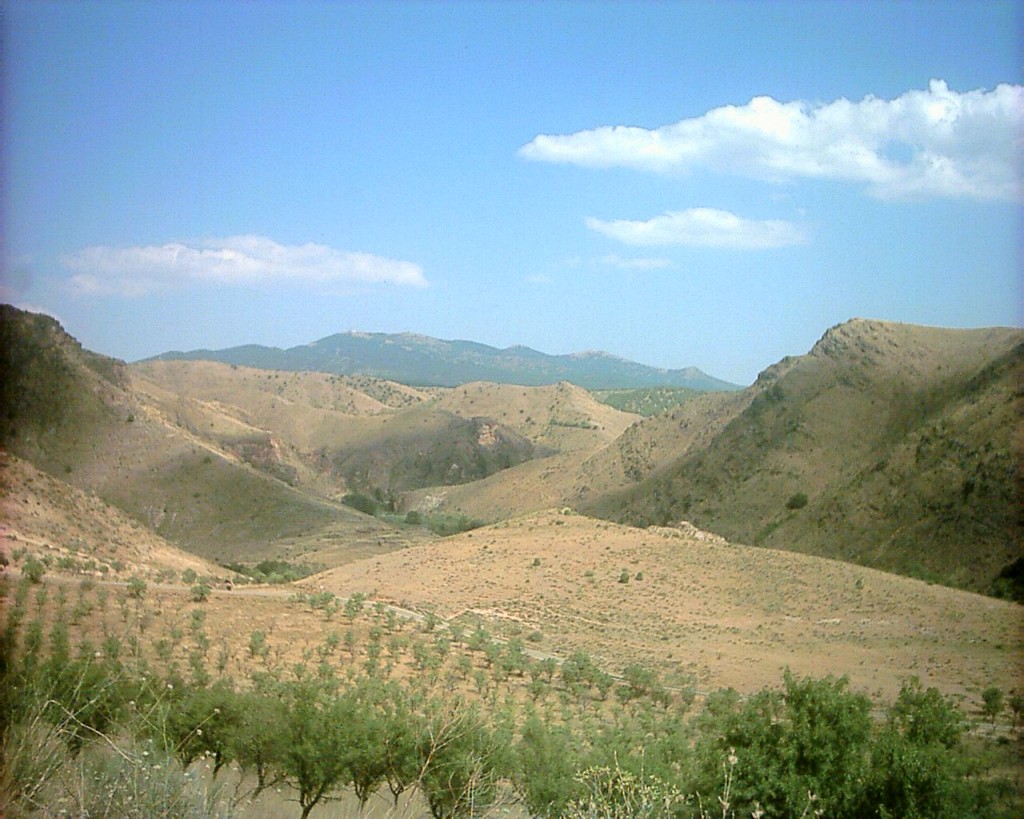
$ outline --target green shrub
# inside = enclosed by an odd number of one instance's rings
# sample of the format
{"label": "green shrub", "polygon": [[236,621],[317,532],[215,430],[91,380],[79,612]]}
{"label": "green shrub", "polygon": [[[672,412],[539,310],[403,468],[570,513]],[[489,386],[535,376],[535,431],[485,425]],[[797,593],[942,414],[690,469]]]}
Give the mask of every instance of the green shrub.
{"label": "green shrub", "polygon": [[141,578],[136,576],[129,579],[127,583],[127,593],[129,597],[138,600],[142,599],[144,597],[147,587],[147,583]]}
{"label": "green shrub", "polygon": [[209,597],[212,588],[207,583],[199,583],[192,586],[191,591],[191,598],[193,602],[205,602]]}
{"label": "green shrub", "polygon": [[21,569],[22,575],[32,583],[37,584],[41,583],[46,571],[45,566],[42,562],[34,558],[31,558],[23,563]]}
{"label": "green shrub", "polygon": [[1001,689],[991,685],[982,692],[982,712],[991,722],[994,725],[997,718],[1004,708],[1004,695]]}
{"label": "green shrub", "polygon": [[808,496],[801,491],[790,496],[786,503],[786,508],[792,510],[797,510],[806,507],[809,501]]}
{"label": "green shrub", "polygon": [[345,495],[342,499],[343,504],[364,513],[375,517],[381,510],[380,504],[370,496],[360,493],[350,493]]}

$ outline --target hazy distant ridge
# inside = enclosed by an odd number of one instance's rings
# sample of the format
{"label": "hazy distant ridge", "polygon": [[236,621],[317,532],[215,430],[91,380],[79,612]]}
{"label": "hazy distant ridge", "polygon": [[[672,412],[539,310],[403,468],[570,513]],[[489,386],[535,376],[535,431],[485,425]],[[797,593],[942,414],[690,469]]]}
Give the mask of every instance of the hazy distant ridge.
{"label": "hazy distant ridge", "polygon": [[287,349],[250,345],[218,350],[173,351],[156,356],[156,360],[207,360],[259,368],[296,371],[311,370],[343,375],[367,375],[412,385],[455,386],[475,381],[541,386],[566,381],[588,389],[622,389],[663,386],[680,386],[702,391],[735,390],[738,386],[711,376],[694,367],[670,370],[652,367],[600,352],[589,352],[566,355],[549,355],[521,345],[500,349],[469,341],[449,341],[411,334],[361,333],[349,332],[330,336],[308,344]]}

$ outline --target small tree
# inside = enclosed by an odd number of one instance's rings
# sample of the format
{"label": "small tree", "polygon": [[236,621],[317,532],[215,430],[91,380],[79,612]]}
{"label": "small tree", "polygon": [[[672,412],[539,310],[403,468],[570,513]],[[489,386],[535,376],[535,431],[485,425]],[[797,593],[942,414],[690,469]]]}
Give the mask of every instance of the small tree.
{"label": "small tree", "polygon": [[997,718],[1004,708],[1004,695],[1001,689],[995,686],[991,686],[982,691],[982,712],[990,721],[994,727]]}
{"label": "small tree", "polygon": [[1024,694],[1017,692],[1011,693],[1008,704],[1013,714],[1013,722],[1015,728],[1020,721],[1022,712],[1024,712]]}
{"label": "small tree", "polygon": [[348,729],[352,715],[350,704],[331,699],[322,689],[312,683],[300,681],[291,685],[286,693],[287,701],[286,737],[280,762],[281,774],[298,792],[302,819],[306,819],[314,807],[328,797],[337,788],[351,782],[347,761]]}
{"label": "small tree", "polygon": [[515,749],[513,768],[513,785],[532,816],[565,816],[565,809],[577,789],[572,781],[577,767],[576,752],[568,729],[550,725],[533,714],[523,726],[521,738]]}
{"label": "small tree", "polygon": [[143,579],[137,576],[133,576],[127,583],[127,593],[130,598],[140,600],[145,596],[147,585]]}
{"label": "small tree", "polygon": [[32,557],[24,563],[21,568],[22,574],[30,583],[35,584],[41,583],[46,571],[45,565],[40,561]]}
{"label": "small tree", "polygon": [[267,788],[276,785],[281,779],[279,771],[284,751],[283,745],[287,724],[287,717],[276,694],[259,691],[246,691],[237,695],[237,708],[238,716],[231,738],[232,754],[242,768],[255,774],[257,784],[250,796],[255,799]]}
{"label": "small tree", "polygon": [[498,782],[505,766],[502,757],[502,741],[485,725],[476,712],[463,708],[453,710],[441,709],[431,717],[420,741],[421,770],[420,785],[434,819],[445,819],[472,815],[489,807],[496,797]]}

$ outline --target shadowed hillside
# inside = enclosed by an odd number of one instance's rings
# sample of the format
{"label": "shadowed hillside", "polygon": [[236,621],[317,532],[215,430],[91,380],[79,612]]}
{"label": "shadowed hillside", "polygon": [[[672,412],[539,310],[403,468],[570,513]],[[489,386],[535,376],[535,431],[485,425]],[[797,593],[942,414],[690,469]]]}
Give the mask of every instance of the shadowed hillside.
{"label": "shadowed hillside", "polygon": [[[365,517],[336,503],[299,492],[274,472],[288,463],[273,461],[271,469],[258,469],[245,460],[259,459],[236,439],[234,448],[173,416],[132,389],[130,373],[123,363],[85,351],[53,319],[4,307],[0,323],[4,361],[2,404],[3,433],[0,444],[7,452],[24,459],[55,478],[92,493],[167,540],[195,554],[214,559],[255,560],[277,555],[281,539],[315,538],[327,530],[332,543],[338,538],[337,523],[348,521],[350,526],[365,526]],[[250,444],[262,440],[250,430]]]}
{"label": "shadowed hillside", "polygon": [[752,401],[711,440],[628,490],[610,493],[582,506],[591,513],[640,525],[686,519],[738,541],[829,556],[987,592],[997,574],[1022,554],[1021,485],[1021,385],[1024,374],[1024,333],[1011,329],[949,330],[855,320],[829,330],[807,356],[786,359],[765,371],[750,390]]}
{"label": "shadowed hillside", "polygon": [[134,420],[136,404],[126,390],[129,378],[124,363],[85,350],[49,316],[27,313],[7,305],[0,305],[0,447],[31,460],[54,475],[70,472],[73,465],[84,458],[95,456],[102,441],[113,429],[122,429]]}
{"label": "shadowed hillside", "polygon": [[38,470],[29,463],[6,453],[0,453],[0,484],[3,531],[1,539],[11,551],[21,549],[46,555],[55,569],[71,573],[96,574],[109,577],[129,575],[159,579],[162,572],[191,570],[201,576],[228,575],[223,569],[173,545],[119,510],[96,497]]}
{"label": "shadowed hillside", "polygon": [[460,484],[481,479],[545,453],[523,436],[488,418],[465,418],[428,406],[403,412],[353,443],[337,445],[328,457],[332,468],[351,489],[382,494],[389,497],[406,490],[427,486]]}

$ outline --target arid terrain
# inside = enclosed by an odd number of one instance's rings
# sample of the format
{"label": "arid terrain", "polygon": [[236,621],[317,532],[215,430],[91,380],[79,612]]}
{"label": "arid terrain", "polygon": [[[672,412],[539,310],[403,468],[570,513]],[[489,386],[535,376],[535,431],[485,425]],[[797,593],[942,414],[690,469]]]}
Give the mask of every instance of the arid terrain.
{"label": "arid terrain", "polygon": [[[376,378],[262,370],[206,361],[152,361],[128,366],[84,350],[52,320],[5,308],[2,482],[2,551],[16,579],[39,572],[35,614],[48,624],[68,621],[75,641],[136,654],[164,670],[246,677],[261,669],[302,677],[319,662],[321,674],[387,673],[403,680],[432,669],[431,685],[478,700],[545,703],[554,668],[574,657],[590,657],[612,686],[640,667],[650,670],[681,705],[729,687],[748,697],[779,684],[787,670],[801,677],[846,677],[851,690],[869,696],[880,713],[914,677],[979,719],[985,690],[1019,691],[1024,628],[1020,595],[1023,334],[1015,330],[945,331],[857,320],[830,330],[808,355],[779,361],[746,390],[699,394],[649,417],[616,409],[569,382],[533,387],[476,382],[454,387],[412,387]],[[532,666],[489,683],[497,658],[481,641],[484,634],[498,646],[521,646]],[[591,690],[578,702],[606,701]],[[638,391],[633,406],[655,399]]]}
{"label": "arid terrain", "polygon": [[[358,592],[450,616],[472,609],[540,631],[553,654],[584,646],[615,667],[644,656],[666,670],[695,673],[703,686],[732,685],[750,690],[773,681],[782,667],[848,675],[866,690],[890,692],[910,673],[934,680],[946,691],[964,694],[990,677],[1009,687],[1021,652],[1019,606],[810,555],[941,568],[975,588],[1020,553],[1019,474],[1012,466],[1022,447],[1019,386],[1022,342],[1019,330],[948,331],[857,321],[830,330],[809,354],[770,367],[747,391],[703,394],[648,418],[614,409],[572,384],[532,387],[477,382],[454,388],[411,387],[367,377],[263,370],[205,361],[153,361],[126,367],[83,350],[49,319],[13,312],[4,318],[5,333],[17,350],[9,403],[3,525],[6,550],[37,551],[74,570],[153,578],[191,568],[201,575],[229,576],[220,563],[277,559],[329,570],[302,582],[346,596]],[[571,512],[590,509],[631,519],[650,507],[666,526],[636,529]],[[442,514],[487,527],[442,539],[421,522]],[[376,500],[383,513],[373,517],[342,501],[356,492]],[[739,535],[727,540],[686,523],[692,521]],[[950,484],[959,509],[941,505],[943,484]],[[879,537],[867,557],[856,550],[872,531]],[[785,501],[804,489],[806,509]],[[846,532],[839,532],[834,509],[842,507]],[[789,545],[806,556],[763,548]],[[911,549],[927,535],[930,551]],[[872,415],[866,435],[857,420]]]}

